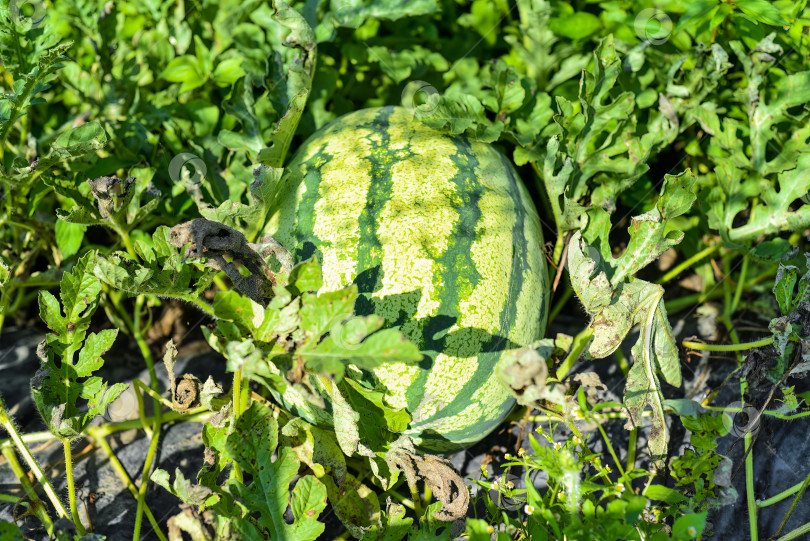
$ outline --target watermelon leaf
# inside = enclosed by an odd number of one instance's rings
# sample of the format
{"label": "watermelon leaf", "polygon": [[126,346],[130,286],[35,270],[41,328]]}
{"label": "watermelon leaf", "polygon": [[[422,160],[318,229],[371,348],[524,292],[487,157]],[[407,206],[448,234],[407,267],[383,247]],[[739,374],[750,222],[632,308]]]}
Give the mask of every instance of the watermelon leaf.
{"label": "watermelon leaf", "polygon": [[[271,538],[310,540],[317,538],[323,531],[325,526],[316,519],[326,506],[326,487],[311,474],[298,479],[290,494],[289,486],[298,472],[299,462],[293,450],[285,447],[279,450],[278,457],[274,462],[273,457],[278,445],[278,425],[269,408],[259,402],[253,402],[250,408],[239,417],[234,430],[225,441],[225,449],[253,480],[246,485],[235,479],[230,479],[226,486],[233,495],[243,501],[252,514],[258,512],[260,517],[254,521],[248,516],[236,521],[234,528],[249,538],[258,533]],[[294,517],[292,524],[287,524],[284,517],[289,504]]]}
{"label": "watermelon leaf", "polygon": [[[593,221],[593,228],[589,224],[582,233],[588,243],[601,248],[601,257],[605,260],[611,287],[616,288],[627,279],[656,259],[667,250],[681,242],[685,233],[668,227],[669,221],[688,212],[696,198],[693,188],[697,179],[688,169],[679,175],[665,175],[663,185],[655,207],[646,213],[633,217],[629,228],[630,238],[626,249],[620,257],[613,258],[608,237],[609,228],[605,226],[607,219],[601,223]],[[592,217],[604,211],[592,209],[590,213]]]}
{"label": "watermelon leaf", "polygon": [[[418,363],[424,358],[417,345],[407,340],[398,329],[391,328],[383,329],[384,319],[378,316],[354,316],[354,308],[358,295],[357,285],[352,285],[340,290],[315,293],[322,285],[321,267],[315,259],[296,265],[289,274],[290,285],[284,285],[284,275],[277,275],[279,282],[273,287],[274,297],[265,308],[234,291],[217,293],[213,308],[221,332],[231,334],[224,342],[213,339],[213,344],[227,356],[237,354],[238,359],[229,357],[232,367],[241,366],[251,374],[269,377],[268,367],[260,365],[268,362],[276,364],[281,371],[291,361],[295,370],[333,377],[338,383],[342,380],[349,365],[368,371],[389,362]],[[239,353],[244,346],[228,345],[228,340],[240,340],[252,335],[255,339],[255,346],[268,356],[264,361],[259,353]],[[233,322],[239,329],[230,329],[222,320]],[[295,380],[303,374],[298,372]]]}
{"label": "watermelon leaf", "polygon": [[190,480],[186,479],[180,469],[176,468],[174,481],[170,483],[170,477],[169,473],[161,469],[156,469],[151,476],[151,480],[165,489],[185,503],[191,505],[202,505],[213,492],[211,489],[205,486],[192,484]]}
{"label": "watermelon leaf", "polygon": [[406,429],[411,420],[410,414],[404,409],[395,409],[384,402],[385,393],[368,389],[347,378],[332,387],[331,396],[333,400],[333,414],[335,430],[339,444],[344,453],[349,456],[356,454],[373,457],[373,450],[381,450],[398,438],[398,434]]}
{"label": "watermelon leaf", "polygon": [[97,307],[102,285],[93,274],[95,262],[95,252],[89,252],[79,259],[72,271],[63,276],[60,288],[60,301],[46,290],[41,291],[39,296],[40,316],[51,331],[37,349],[37,354],[41,361],[41,367],[30,382],[34,401],[48,428],[53,434],[62,439],[78,438],[94,419],[105,412],[106,408],[128,387],[120,383],[109,386],[99,377],[91,375],[105,363],[101,356],[110,349],[117,335],[117,329],[108,329],[95,333],[88,333],[91,318]]}
{"label": "watermelon leaf", "polygon": [[0,538],[9,541],[24,541],[24,537],[22,532],[18,526],[14,523],[8,522],[4,520],[0,520]]}
{"label": "watermelon leaf", "polygon": [[239,91],[235,90],[231,99],[224,102],[223,107],[227,113],[238,120],[242,128],[242,133],[224,129],[219,132],[218,142],[231,150],[239,150],[246,151],[249,155],[254,156],[260,151],[264,144],[259,123],[255,109],[255,100],[252,86],[247,78],[242,78],[235,86]]}
{"label": "watermelon leaf", "polygon": [[[779,124],[798,121],[792,110],[810,101],[810,70],[784,76],[769,86],[766,93],[761,87],[783,51],[781,46],[774,42],[776,34],[770,34],[749,51],[745,51],[741,43],[734,40],[729,44],[743,68],[749,85],[744,95],[744,110],[748,115],[747,123],[728,117],[720,121],[716,104],[708,102],[694,108],[691,115],[712,138],[710,150],[727,156],[716,168],[716,184],[704,189],[701,198],[702,207],[708,217],[710,227],[718,230],[727,247],[736,248],[750,245],[755,239],[787,229],[800,230],[810,225],[810,205],[793,206],[795,200],[805,200],[810,189],[810,155],[806,141],[810,134],[810,125],[800,123],[786,133],[773,128]],[[750,153],[743,153],[739,134],[747,134],[751,147]],[[747,208],[752,208],[746,222],[740,226],[734,219]]]}
{"label": "watermelon leaf", "polygon": [[233,150],[243,150],[263,164],[273,167],[282,167],[292,139],[295,134],[311,90],[315,66],[316,51],[315,36],[311,27],[302,15],[282,0],[274,0],[273,5],[274,10],[273,29],[277,33],[282,26],[280,46],[274,49],[283,63],[286,74],[285,84],[278,86],[284,90],[278,96],[281,114],[270,136],[269,146],[265,148],[265,140],[253,93],[253,82],[247,77],[241,80],[241,92],[233,94],[235,98],[225,103],[226,111],[241,122],[242,132],[221,130],[218,137],[220,143]]}
{"label": "watermelon leaf", "polygon": [[443,505],[441,501],[437,501],[426,507],[420,520],[420,528],[410,533],[407,541],[449,541],[453,538],[451,534],[451,529],[447,523],[436,519],[434,515],[440,511]]}
{"label": "watermelon leaf", "polygon": [[330,476],[324,476],[323,481],[327,489],[329,503],[337,516],[349,532],[356,538],[361,538],[365,532],[378,524],[380,512],[379,500],[375,491],[352,474],[347,474],[343,488],[339,487]]}
{"label": "watermelon leaf", "polygon": [[307,465],[321,479],[328,471],[340,487],[344,486],[347,472],[347,467],[344,454],[335,440],[334,434],[329,431],[310,424],[300,417],[294,417],[281,430],[280,441],[282,445],[288,446],[294,450],[299,460]]}
{"label": "watermelon leaf", "polygon": [[350,364],[362,369],[370,370],[380,365],[382,360],[389,362],[418,363],[424,356],[415,344],[405,339],[401,332],[395,329],[380,329],[384,322],[383,318],[372,315],[352,317],[344,322],[337,322],[330,327],[329,334],[319,341],[312,339],[308,340],[297,349],[296,356],[306,362],[307,369],[316,372],[330,372],[339,380],[343,378],[346,366]]}
{"label": "watermelon leaf", "polygon": [[253,170],[254,179],[250,186],[250,205],[237,201],[225,201],[216,208],[203,206],[199,209],[202,216],[210,220],[218,222],[241,231],[247,239],[255,239],[263,227],[265,220],[269,213],[283,173],[283,169],[260,166]]}
{"label": "watermelon leaf", "polygon": [[[160,192],[150,187],[144,182],[139,182],[133,177],[122,179],[115,176],[102,176],[88,181],[92,198],[83,195],[73,182],[57,176],[45,177],[45,183],[51,187],[59,194],[72,200],[76,205],[69,212],[57,211],[58,218],[66,222],[88,226],[97,225],[106,227],[123,237],[122,231],[127,231],[140,222],[158,207]],[[90,130],[90,134],[96,133],[99,138],[104,131]],[[76,143],[75,147],[84,147],[85,143]]]}
{"label": "watermelon leaf", "polygon": [[287,66],[286,94],[281,96],[281,104],[284,111],[270,137],[269,146],[260,150],[257,157],[260,163],[273,167],[282,167],[310,94],[315,70],[316,49],[315,34],[305,18],[297,11],[281,0],[275,0],[273,4],[275,9],[275,21],[289,31],[282,39],[283,50],[279,51],[284,59]]}
{"label": "watermelon leaf", "polygon": [[391,502],[389,497],[387,509],[382,514],[380,524],[373,526],[366,531],[361,539],[367,541],[398,541],[405,538],[412,526],[413,519],[405,516],[406,512],[404,506]]}
{"label": "watermelon leaf", "polygon": [[658,466],[662,466],[668,440],[668,436],[663,408],[663,398],[657,374],[661,374],[668,383],[677,386],[681,383],[680,364],[677,347],[664,308],[662,287],[642,280],[621,283],[614,289],[609,282],[603,264],[597,263],[598,251],[584,242],[581,232],[576,232],[569,243],[568,267],[574,289],[592,318],[590,326],[595,332],[587,352],[594,358],[603,358],[616,350],[634,325],[641,325],[640,337],[632,350],[634,363],[627,378],[624,401],[631,417],[626,428],[631,429],[640,424],[642,411],[649,405],[653,412],[653,424],[649,445],[651,455]]}
{"label": "watermelon leaf", "polygon": [[180,299],[193,304],[212,314],[212,310],[200,297],[213,281],[215,274],[214,269],[202,267],[196,259],[184,258],[180,249],[173,246],[170,242],[170,229],[161,225],[153,234],[150,242],[138,239],[134,244],[134,250],[140,259],[140,263],[133,260],[131,256],[122,252],[116,252],[106,257],[98,255],[93,271],[96,278],[109,285],[132,295],[149,294]]}
{"label": "watermelon leaf", "polygon": [[331,41],[335,36],[336,28],[345,27],[354,29],[359,28],[367,19],[384,19],[395,21],[402,18],[435,13],[439,11],[438,3],[434,0],[340,0],[331,0],[331,9],[315,29],[318,42]]}
{"label": "watermelon leaf", "polygon": [[[278,449],[279,435],[277,421],[269,407],[260,402],[254,402],[237,420],[231,431],[207,423],[204,437],[211,457],[218,455],[233,460],[251,480],[247,485],[233,476],[221,485],[217,485],[217,476],[205,475],[210,461],[198,475],[199,484],[193,484],[177,469],[173,483],[167,471],[157,470],[152,474],[152,480],[188,504],[197,505],[205,504],[216,513],[217,538],[230,539],[233,532],[247,539],[294,539],[303,541],[314,540],[323,532],[325,525],[317,520],[326,505],[327,489],[314,475],[305,475],[294,481],[301,464],[295,449],[286,445]],[[292,522],[285,519],[288,507],[292,510]]]}

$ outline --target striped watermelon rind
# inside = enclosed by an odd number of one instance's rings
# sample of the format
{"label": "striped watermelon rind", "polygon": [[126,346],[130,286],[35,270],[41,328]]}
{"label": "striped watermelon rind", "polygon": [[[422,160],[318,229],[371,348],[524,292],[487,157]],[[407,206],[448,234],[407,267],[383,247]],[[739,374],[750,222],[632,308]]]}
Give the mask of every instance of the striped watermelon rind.
{"label": "striped watermelon rind", "polygon": [[[359,314],[374,312],[399,329],[427,354],[419,366],[392,362],[374,370],[387,389],[391,406],[407,408],[414,418],[406,432],[425,452],[452,452],[480,440],[500,423],[515,404],[512,396],[496,376],[495,367],[504,350],[526,345],[541,337],[545,329],[549,284],[543,253],[543,239],[539,217],[528,193],[510,162],[492,146],[428,128],[406,108],[392,106],[359,110],[339,118],[315,133],[301,146],[287,168],[265,230],[302,261],[314,255],[322,262],[324,283],[322,291],[335,290],[356,282],[360,293],[356,308]],[[292,410],[313,423],[329,425],[331,413],[316,408],[290,386],[279,398]]]}

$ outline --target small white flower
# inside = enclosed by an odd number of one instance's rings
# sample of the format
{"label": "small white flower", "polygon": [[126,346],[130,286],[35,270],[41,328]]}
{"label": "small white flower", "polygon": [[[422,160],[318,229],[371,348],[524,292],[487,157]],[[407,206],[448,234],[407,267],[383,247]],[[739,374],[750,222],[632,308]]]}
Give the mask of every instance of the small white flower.
{"label": "small white flower", "polygon": [[507,460],[511,460],[512,458],[511,454],[507,453],[505,453],[504,458]]}
{"label": "small white flower", "polygon": [[692,538],[694,538],[697,534],[696,528],[693,526],[689,526],[686,531],[687,534]]}
{"label": "small white flower", "polygon": [[558,499],[563,499],[565,495],[564,491],[559,491],[557,495]]}
{"label": "small white flower", "polygon": [[575,444],[580,445],[582,444],[582,440],[577,436],[573,436],[573,440]]}
{"label": "small white flower", "polygon": [[514,483],[511,481],[507,481],[505,484],[506,488],[507,488],[510,490],[514,489]]}
{"label": "small white flower", "polygon": [[488,526],[487,531],[490,535],[491,534],[495,533],[495,530],[493,526]]}
{"label": "small white flower", "polygon": [[624,484],[620,482],[616,484],[616,487],[619,492],[623,492],[625,489]]}
{"label": "small white flower", "polygon": [[523,457],[525,455],[525,451],[521,446],[518,451],[518,455],[519,457]]}
{"label": "small white flower", "polygon": [[526,514],[528,515],[532,515],[533,514],[535,509],[534,508],[532,505],[529,505],[527,504],[524,509]]}
{"label": "small white flower", "polygon": [[556,442],[554,443],[554,447],[556,450],[560,450],[562,448],[562,444],[558,442]]}
{"label": "small white flower", "polygon": [[605,465],[605,470],[608,474],[609,473],[612,471],[609,465]]}
{"label": "small white flower", "polygon": [[511,535],[512,534],[516,531],[516,527],[514,525],[510,524],[506,526],[506,532]]}

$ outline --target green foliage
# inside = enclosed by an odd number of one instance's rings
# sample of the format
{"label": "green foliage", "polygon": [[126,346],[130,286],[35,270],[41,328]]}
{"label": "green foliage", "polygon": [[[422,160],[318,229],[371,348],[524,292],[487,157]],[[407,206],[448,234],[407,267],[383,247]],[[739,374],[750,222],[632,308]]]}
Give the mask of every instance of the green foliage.
{"label": "green foliage", "polygon": [[[588,2],[466,0],[274,2],[228,0],[192,6],[161,1],[31,3],[21,15],[18,2],[0,1],[0,324],[34,318],[34,297],[48,332],[39,352],[43,367],[32,380],[33,397],[49,431],[64,441],[80,436],[126,386],[95,376],[114,340],[131,335],[151,368],[151,353],[144,337],[161,305],[173,298],[216,318],[204,333],[238,379],[228,398],[204,399],[217,415],[202,428],[206,463],[195,481],[157,470],[153,479],[188,504],[216,511],[212,534],[224,538],[316,538],[328,504],[353,537],[368,539],[449,539],[451,531],[433,514],[448,507],[399,493],[404,480],[389,453],[408,447],[401,434],[414,413],[388,405],[372,371],[389,361],[420,362],[423,354],[377,316],[355,316],[356,287],[322,293],[318,261],[297,262],[260,234],[292,151],[308,135],[345,112],[392,103],[412,108],[415,121],[499,146],[517,165],[555,239],[549,258],[564,271],[554,298],[576,294],[590,321],[576,340],[549,338],[508,354],[511,368],[539,367],[529,388],[520,370],[503,376],[522,399],[566,425],[577,388],[565,376],[578,357],[607,358],[638,325],[640,331],[626,375],[624,402],[628,428],[646,431],[641,414],[652,409],[650,438],[637,460],[650,460],[663,472],[668,436],[666,414],[675,414],[689,431],[692,448],[668,461],[672,483],[634,466],[620,476],[601,465],[584,435],[540,443],[508,465],[549,474],[547,492],[481,480],[486,517],[467,520],[466,535],[473,540],[596,538],[690,539],[704,531],[706,509],[733,501],[728,460],[720,454],[718,439],[729,432],[729,411],[715,417],[694,402],[664,399],[664,383],[680,386],[680,359],[667,314],[692,302],[675,279],[664,281],[655,261],[665,252],[687,265],[678,272],[699,282],[698,301],[723,298],[719,325],[738,343],[732,316],[746,307],[766,317],[773,342],[741,357],[739,373],[751,387],[780,384],[767,418],[796,419],[806,415],[810,394],[786,379],[810,370],[806,339],[809,275],[795,247],[808,248],[801,233],[810,226],[810,63],[810,13],[806,1]],[[192,250],[196,237],[179,244],[169,228],[201,216],[243,234],[239,253]],[[283,397],[290,386],[307,396],[315,409],[332,402],[321,427],[304,422]],[[239,275],[266,285],[265,296],[248,295]],[[22,535],[15,526],[0,522],[0,537]],[[705,260],[689,260],[707,247],[717,247]],[[498,505],[518,501],[510,514]],[[760,298],[772,288],[776,302]]]}
{"label": "green foliage", "polygon": [[[316,539],[323,531],[324,525],[316,520],[326,506],[326,488],[316,477],[309,475],[299,478],[291,490],[290,486],[299,469],[300,463],[291,447],[281,448],[274,462],[273,456],[278,446],[278,424],[269,408],[255,401],[236,421],[232,432],[226,436],[210,440],[212,451],[226,455],[242,468],[243,472],[251,476],[251,482],[246,484],[232,477],[222,486],[216,485],[216,478],[209,478],[209,485],[192,485],[177,471],[174,483],[169,484],[169,474],[161,469],[154,472],[152,479],[187,503],[199,505],[204,502],[218,514],[217,539],[298,539],[305,541]],[[291,524],[284,519],[288,506],[292,509],[293,519]]]}
{"label": "green foliage", "polygon": [[278,397],[291,385],[311,398],[316,404],[328,397],[332,403],[332,422],[339,447],[349,456],[359,453],[374,457],[373,452],[383,452],[409,424],[411,417],[405,410],[393,408],[386,403],[384,390],[375,380],[371,370],[388,362],[416,363],[422,360],[422,353],[395,328],[381,329],[383,321],[378,315],[354,316],[354,307],[358,294],[356,285],[332,292],[317,293],[322,284],[320,265],[315,259],[293,267],[285,284],[283,273],[277,276],[273,298],[264,308],[234,292],[217,293],[213,307],[218,318],[216,331],[208,334],[209,343],[227,358],[229,370],[237,370],[263,384]]}
{"label": "green foliage", "polygon": [[215,273],[212,269],[194,264],[195,260],[191,258],[184,258],[181,250],[170,244],[169,228],[162,226],[157,228],[150,239],[139,239],[133,244],[137,260],[125,253],[117,252],[107,257],[99,256],[94,271],[97,278],[110,286],[131,294],[148,294],[179,299],[202,306],[206,306],[200,296],[212,283]]}
{"label": "green foliage", "polygon": [[[770,34],[748,52],[738,40],[729,43],[743,69],[748,84],[738,106],[746,113],[743,119],[728,117],[721,119],[717,112],[717,104],[707,100],[689,115],[711,136],[706,152],[719,158],[714,173],[715,188],[705,191],[704,207],[711,227],[717,229],[726,243],[735,247],[742,243],[749,244],[759,236],[772,234],[785,229],[796,230],[810,225],[810,217],[806,206],[794,210],[791,205],[810,191],[810,181],[806,140],[810,135],[806,122],[810,113],[804,106],[810,99],[810,70],[777,77],[771,69],[784,51],[775,41],[775,34]],[[758,198],[764,204],[756,205],[743,225],[733,224],[736,213],[751,207],[752,198]],[[750,146],[750,154],[740,150]]]}
{"label": "green foliage", "polygon": [[307,372],[333,375],[337,383],[341,381],[348,367],[368,371],[386,362],[419,362],[422,358],[421,352],[396,329],[381,329],[384,320],[378,316],[354,316],[354,305],[358,296],[357,285],[352,285],[342,290],[318,293],[322,282],[320,265],[316,259],[298,264],[290,273],[288,283],[284,283],[282,274],[273,288],[274,298],[266,307],[259,306],[233,291],[217,293],[213,306],[219,332],[208,340],[228,357],[228,350],[248,341],[267,356],[252,356],[241,364],[239,360],[229,357],[232,369],[240,368],[249,374],[264,375],[274,365],[285,371],[301,365]]}
{"label": "green foliage", "polygon": [[[499,525],[498,540],[506,532],[504,539],[512,539],[515,534],[526,539],[599,538],[608,539],[694,539],[704,530],[706,514],[687,512],[679,515],[669,534],[662,529],[662,524],[643,517],[642,513],[648,505],[647,498],[633,494],[628,488],[633,479],[651,475],[643,470],[626,471],[617,481],[608,465],[603,465],[600,457],[589,450],[589,441],[577,435],[569,436],[563,444],[554,435],[554,426],[550,434],[538,429],[548,442],[544,445],[532,435],[528,436],[533,450],[528,453],[521,448],[517,457],[506,455],[508,461],[503,465],[507,472],[515,466],[525,471],[524,488],[517,488],[515,482],[504,476],[496,477],[494,481],[478,480],[477,484],[486,489],[480,496],[486,506],[489,520]],[[534,472],[548,472],[548,490],[543,494],[534,487]],[[502,513],[505,497],[510,507],[518,510],[517,520]],[[482,535],[486,532],[484,523],[478,526]],[[483,477],[489,477],[486,468],[482,467]],[[592,414],[584,411],[585,418]],[[489,527],[489,533],[496,528]]]}
{"label": "green foliage", "polygon": [[23,541],[24,537],[22,532],[16,524],[11,523],[4,521],[0,521],[0,535],[4,540],[13,541]]}
{"label": "green foliage", "polygon": [[[810,255],[805,254],[808,271],[800,277],[798,266],[779,264],[774,283],[773,292],[776,302],[782,315],[771,319],[768,327],[773,337],[773,345],[767,350],[756,349],[746,356],[742,374],[756,383],[766,370],[768,379],[773,382],[780,382],[789,375],[801,374],[810,368],[810,354],[805,345],[808,339],[806,332],[809,315],[806,304],[810,291]],[[783,384],[781,388],[784,394],[781,414],[788,414],[799,406],[792,387]]]}
{"label": "green foliage", "polygon": [[[632,218],[631,235],[626,252],[618,260],[610,255],[608,240],[610,221],[593,217],[584,233],[595,242],[596,246],[585,244],[580,232],[575,233],[569,243],[568,265],[572,286],[593,318],[591,324],[595,334],[587,352],[594,358],[601,358],[615,352],[632,327],[640,325],[639,338],[632,350],[634,363],[628,374],[625,389],[625,404],[630,414],[629,428],[639,425],[641,412],[649,405],[654,415],[649,447],[657,466],[662,467],[668,439],[658,372],[671,384],[680,387],[681,379],[678,353],[663,303],[663,288],[642,280],[626,280],[683,238],[683,232],[667,229],[668,222],[688,211],[696,197],[691,189],[696,179],[686,173],[680,177],[667,176],[654,210]],[[594,217],[603,215],[603,211],[594,208]]]}
{"label": "green foliage", "polygon": [[101,284],[93,275],[94,253],[89,253],[77,262],[71,272],[65,274],[61,282],[60,293],[61,304],[50,292],[41,291],[39,296],[40,316],[51,331],[36,352],[41,360],[41,367],[32,380],[31,388],[35,403],[49,430],[56,436],[63,439],[72,439],[80,436],[95,418],[105,412],[106,408],[127,388],[127,384],[117,383],[110,386],[100,377],[91,375],[104,365],[102,357],[112,345],[118,333],[118,329],[106,329],[97,333],[88,331],[91,317],[97,308]]}

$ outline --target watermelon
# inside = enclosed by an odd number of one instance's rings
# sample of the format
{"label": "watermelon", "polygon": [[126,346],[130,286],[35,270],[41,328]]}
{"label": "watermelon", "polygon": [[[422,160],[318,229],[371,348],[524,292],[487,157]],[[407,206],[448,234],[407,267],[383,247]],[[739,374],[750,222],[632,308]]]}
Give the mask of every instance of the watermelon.
{"label": "watermelon", "polygon": [[[540,219],[529,195],[509,160],[491,145],[429,128],[404,107],[391,106],[361,110],[342,116],[314,133],[295,153],[282,181],[265,230],[301,261],[316,255],[323,267],[325,292],[356,283],[361,294],[355,307],[359,314],[375,313],[398,328],[426,354],[421,364],[388,363],[374,372],[387,391],[388,404],[407,409],[413,418],[407,433],[424,452],[449,453],[481,440],[507,416],[515,402],[495,373],[495,366],[505,350],[524,346],[541,337],[545,329],[549,288]],[[330,414],[312,406],[290,387],[279,398],[297,414],[317,424],[329,424]]]}

